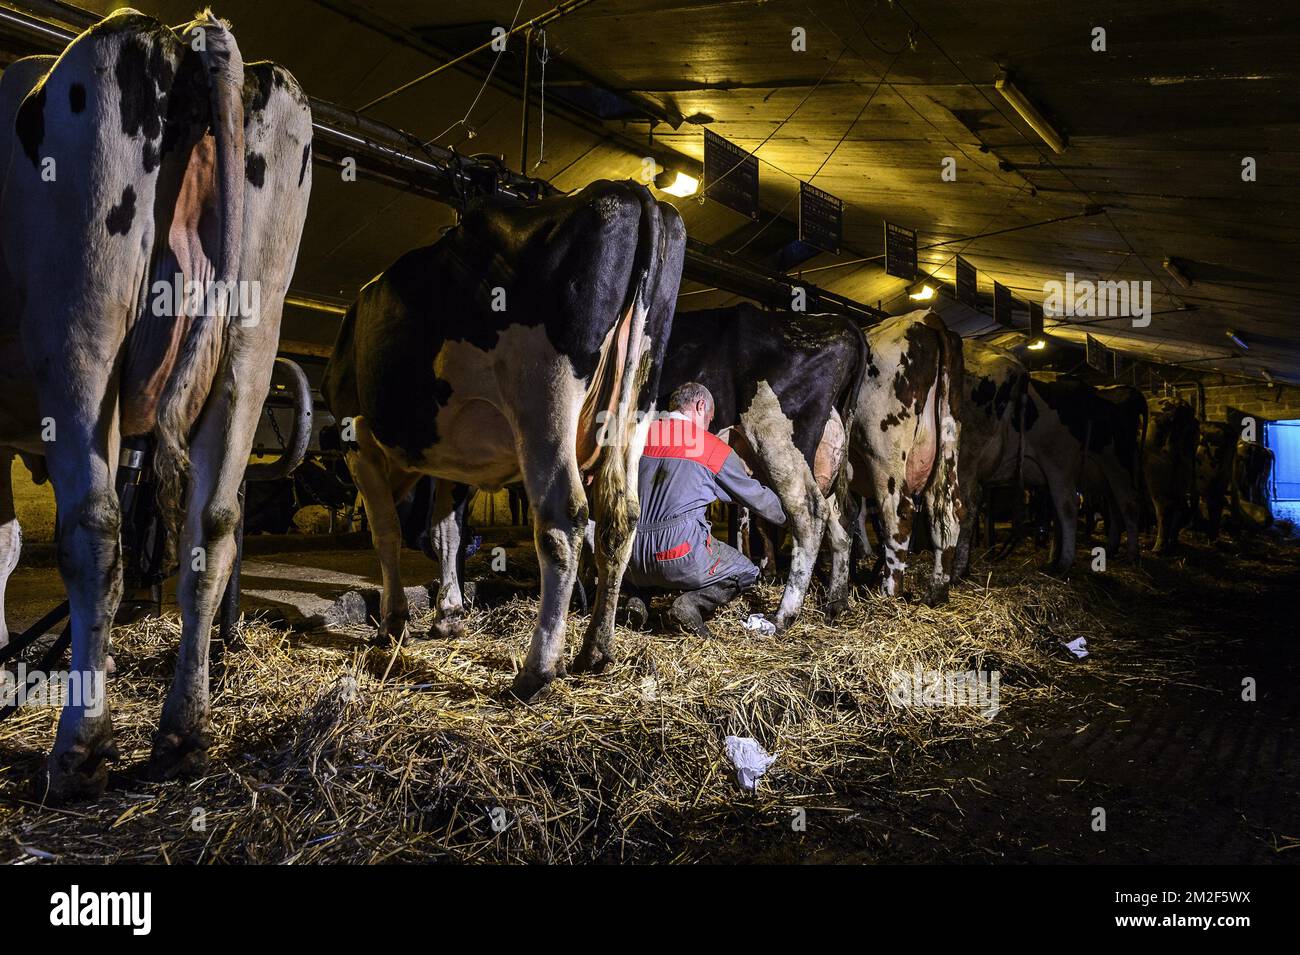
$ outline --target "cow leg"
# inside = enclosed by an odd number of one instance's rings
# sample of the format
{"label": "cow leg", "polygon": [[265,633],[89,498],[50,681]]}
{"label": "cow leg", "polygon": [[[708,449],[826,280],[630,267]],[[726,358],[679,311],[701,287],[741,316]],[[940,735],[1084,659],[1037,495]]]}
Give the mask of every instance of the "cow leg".
{"label": "cow leg", "polygon": [[10,642],[5,618],[4,599],[8,579],[17,565],[21,550],[21,529],[14,510],[12,492],[12,476],[13,454],[0,452],[0,650]]}
{"label": "cow leg", "polygon": [[1104,497],[1107,538],[1107,555],[1117,555],[1119,551],[1123,526],[1119,506],[1113,494],[1106,493]]}
{"label": "cow leg", "polygon": [[882,525],[881,534],[884,576],[881,591],[888,596],[897,597],[903,594],[914,507],[911,496],[904,492],[898,479],[876,480],[876,493]]}
{"label": "cow leg", "polygon": [[[926,490],[925,497],[934,562],[929,591],[924,601],[930,606],[936,606],[946,602],[953,575],[957,547],[960,537],[961,525],[965,511],[957,483],[957,462],[941,444],[939,451],[941,455]],[[955,447],[955,442],[945,444],[947,449]]]}
{"label": "cow leg", "polygon": [[238,494],[270,381],[271,365],[263,349],[235,335],[230,344],[229,369],[217,380],[190,445],[190,463],[180,544],[177,598],[182,618],[182,632],[173,682],[163,706],[159,729],[154,738],[148,773],[155,781],[193,774],[204,768],[211,740],[209,728],[209,654],[214,618],[230,577],[237,551],[237,532],[243,517]]}
{"label": "cow leg", "polygon": [[[89,367],[78,363],[80,388],[69,388],[66,381],[41,383],[41,409],[56,425],[56,439],[47,443],[46,462],[58,503],[58,563],[70,605],[72,640],[71,670],[82,680],[104,685],[108,639],[122,593],[119,503],[114,484],[119,444],[116,385],[111,364]],[[117,758],[110,712],[104,695],[69,700],[63,709],[48,764],[50,796],[57,801],[101,793],[107,782],[107,762]],[[61,357],[56,367],[67,368],[69,363]]]}
{"label": "cow leg", "polygon": [[802,606],[811,582],[828,516],[824,501],[810,474],[809,480],[800,492],[780,494],[782,504],[787,514],[791,540],[791,556],[790,567],[774,621],[779,633],[793,624]]}
{"label": "cow leg", "polygon": [[437,598],[436,615],[429,634],[429,638],[459,638],[465,636],[464,609],[460,579],[461,565],[460,556],[463,551],[462,533],[467,495],[464,488],[444,479],[436,481],[436,489],[430,520],[432,545],[440,566],[440,584]]}
{"label": "cow leg", "polygon": [[347,453],[347,462],[364,503],[373,542],[380,562],[382,581],[382,592],[377,643],[394,642],[401,636],[409,621],[409,611],[400,575],[401,530],[391,478],[385,456],[370,431],[363,417],[355,420],[357,450]]}
{"label": "cow leg", "polygon": [[831,574],[824,616],[828,622],[834,622],[848,607],[849,576],[852,545],[850,519],[837,496],[833,495],[827,498],[828,515],[826,525],[826,531],[831,554]]}
{"label": "cow leg", "polygon": [[959,524],[958,537],[952,571],[953,580],[961,579],[966,575],[969,569],[970,549],[977,531],[980,511],[980,494],[968,492]]}
{"label": "cow leg", "polygon": [[[574,662],[575,672],[599,671],[615,659],[610,645],[614,637],[617,602],[623,576],[631,553],[640,512],[638,480],[638,468],[650,420],[648,415],[633,427],[624,445],[606,448],[605,454],[623,454],[621,467],[609,468],[603,461],[595,481],[601,482],[607,474],[622,472],[624,485],[618,494],[603,493],[599,482],[595,487],[595,544],[593,548],[598,576],[596,596],[581,649]],[[586,507],[582,506],[582,521],[586,521]]]}
{"label": "cow leg", "polygon": [[[525,663],[513,681],[512,694],[527,701],[565,671],[564,658],[566,616],[579,566],[582,543],[588,519],[588,507],[578,467],[572,435],[576,429],[576,421],[550,421],[541,427],[515,426],[521,438],[520,458],[526,489],[533,511],[534,538],[541,572],[541,608]],[[612,588],[597,546],[597,561],[601,578],[592,619],[592,627],[607,613],[611,618],[621,579],[622,564]],[[631,536],[622,546],[624,565],[631,546]]]}
{"label": "cow leg", "polygon": [[1048,488],[1056,524],[1049,553],[1049,569],[1062,576],[1068,575],[1073,565],[1076,547],[1078,508],[1078,497],[1074,484],[1068,481],[1061,475],[1047,472]]}

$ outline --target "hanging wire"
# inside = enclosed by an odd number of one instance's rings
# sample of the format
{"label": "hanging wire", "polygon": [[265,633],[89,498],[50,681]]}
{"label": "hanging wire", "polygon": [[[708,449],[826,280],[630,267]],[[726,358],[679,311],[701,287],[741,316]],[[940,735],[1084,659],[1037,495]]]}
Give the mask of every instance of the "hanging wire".
{"label": "hanging wire", "polygon": [[[468,138],[474,138],[478,133],[469,123],[470,116],[480,100],[484,92],[491,81],[502,56],[505,52],[508,44],[504,44],[497,52],[490,69],[469,107],[462,118],[458,120],[437,136],[423,143],[422,147],[427,147],[441,139],[453,130],[460,126],[465,126],[469,132]],[[524,0],[519,0],[508,34],[513,34],[521,12]]]}
{"label": "hanging wire", "polygon": [[[867,109],[870,105],[897,61],[900,50],[893,57],[855,117],[812,175],[805,181],[810,185],[827,164],[856,126]],[[800,191],[796,188],[794,195],[789,198],[781,209],[771,217],[770,220],[731,254],[738,254],[764,233],[775,222],[781,218],[798,196]]]}
{"label": "hanging wire", "polygon": [[537,31],[540,35],[541,47],[537,54],[541,67],[539,155],[538,161],[531,167],[534,172],[543,165],[547,164],[545,157],[545,126],[546,104],[546,68],[550,57],[545,28],[541,28]]}

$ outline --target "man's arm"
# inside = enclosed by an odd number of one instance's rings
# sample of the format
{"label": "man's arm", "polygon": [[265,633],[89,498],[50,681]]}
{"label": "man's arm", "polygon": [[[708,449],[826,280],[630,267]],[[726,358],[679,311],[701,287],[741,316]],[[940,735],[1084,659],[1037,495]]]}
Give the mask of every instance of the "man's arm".
{"label": "man's arm", "polygon": [[787,519],[777,496],[749,475],[737,454],[733,451],[727,455],[722,467],[714,476],[721,493],[719,498],[725,502],[735,502],[743,504],[759,514],[764,519],[778,526],[784,525]]}

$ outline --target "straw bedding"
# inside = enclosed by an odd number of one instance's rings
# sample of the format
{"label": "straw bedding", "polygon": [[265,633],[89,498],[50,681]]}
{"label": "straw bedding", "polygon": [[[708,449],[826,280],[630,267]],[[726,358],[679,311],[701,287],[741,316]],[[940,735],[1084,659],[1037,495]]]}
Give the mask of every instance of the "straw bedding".
{"label": "straw bedding", "polygon": [[[1067,584],[1036,572],[1037,556],[1026,552],[994,568],[991,579],[960,586],[942,609],[863,595],[834,627],[824,623],[815,590],[795,627],[778,638],[756,636],[741,627],[750,609],[775,606],[780,591],[765,586],[717,616],[714,640],[619,629],[618,663],[601,675],[562,679],[531,706],[510,701],[503,692],[526,650],[538,601],[524,596],[472,612],[465,639],[405,642],[397,651],[368,647],[364,628],[344,633],[294,633],[251,620],[244,625],[245,648],[229,654],[212,699],[213,748],[207,775],[184,783],[151,784],[140,775],[172,669],[180,625],[171,617],[115,630],[110,699],[122,758],[105,797],[57,810],[40,806],[39,773],[54,732],[55,710],[27,708],[0,726],[0,861],[281,862],[691,860],[707,857],[737,823],[788,820],[792,809],[888,788],[901,767],[942,752],[945,744],[1004,731],[1015,708],[1058,694],[1073,660],[1060,644],[1083,635],[1095,649],[1125,614],[1086,574]],[[999,670],[1002,712],[991,720],[974,707],[899,707],[887,698],[895,673],[920,670]],[[753,737],[777,758],[754,794],[741,791],[723,745],[728,734]],[[1110,576],[1140,587],[1143,570],[1118,566]],[[584,619],[570,615],[570,652],[579,640]]]}

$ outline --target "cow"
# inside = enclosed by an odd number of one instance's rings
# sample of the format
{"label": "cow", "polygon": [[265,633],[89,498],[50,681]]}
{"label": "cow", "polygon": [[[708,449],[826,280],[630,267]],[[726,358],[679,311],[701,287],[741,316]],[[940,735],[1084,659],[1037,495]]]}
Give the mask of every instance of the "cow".
{"label": "cow", "polygon": [[788,628],[802,608],[825,531],[831,538],[832,576],[824,612],[832,620],[847,606],[849,540],[839,513],[845,473],[844,435],[852,425],[858,393],[866,373],[866,342],[861,330],[850,318],[768,311],[745,302],[731,307],[676,314],[660,380],[660,406],[677,387],[692,380],[706,386],[714,399],[713,428],[726,437],[760,482],[777,493],[793,540],[790,569],[774,621],[779,631]]}
{"label": "cow", "polygon": [[914,511],[913,496],[921,496],[929,516],[935,557],[926,603],[937,604],[946,600],[952,575],[963,510],[959,487],[958,421],[964,388],[961,339],[931,310],[919,310],[885,320],[867,330],[867,368],[852,416],[849,438],[850,488],[855,496],[873,501],[880,512],[885,574],[882,591],[890,596],[901,596]]}
{"label": "cow", "polygon": [[[114,481],[119,467],[138,463],[121,441],[149,436],[158,508],[182,555],[177,593],[183,625],[175,676],[153,742],[148,774],[158,780],[201,769],[208,745],[208,648],[214,614],[230,573],[240,512],[238,492],[273,369],[283,302],[295,262],[310,190],[311,113],[305,96],[290,73],[271,63],[245,64],[229,27],[206,11],[176,31],[133,10],[119,10],[78,36],[59,57],[31,57],[7,67],[0,82],[0,154],[3,176],[0,348],[17,360],[0,383],[0,448],[42,461],[58,503],[58,563],[70,602],[73,670],[87,676],[104,673],[107,640],[122,591],[121,515]],[[85,697],[64,707],[48,765],[50,796],[63,799],[102,791],[115,752],[110,710]]]}
{"label": "cow", "polygon": [[1256,527],[1268,526],[1272,521],[1266,485],[1272,462],[1272,452],[1255,442],[1246,440],[1246,414],[1236,409],[1229,409],[1226,422],[1201,422],[1200,437],[1196,457],[1196,484],[1199,497],[1205,506],[1206,529],[1210,540],[1218,540],[1225,507],[1230,521]]}
{"label": "cow", "polygon": [[1148,492],[1157,521],[1156,553],[1167,556],[1176,549],[1181,528],[1188,525],[1197,508],[1196,457],[1200,434],[1199,422],[1190,404],[1180,397],[1170,396],[1159,399],[1148,421],[1145,435],[1143,468]]}
{"label": "cow", "polygon": [[969,566],[969,554],[983,492],[989,485],[1012,481],[1023,484],[1026,445],[1022,438],[1028,400],[1029,374],[1023,363],[1007,350],[977,340],[963,340],[965,392],[959,413],[962,446],[959,461],[958,481],[963,502],[963,512],[953,574],[956,579],[964,576]]}
{"label": "cow", "polygon": [[1036,482],[1045,483],[1051,496],[1056,525],[1049,565],[1057,574],[1067,575],[1072,565],[1076,546],[1079,492],[1089,488],[1104,496],[1109,506],[1109,551],[1118,552],[1121,532],[1127,532],[1127,554],[1134,563],[1139,559],[1138,519],[1139,515],[1140,438],[1145,414],[1145,399],[1139,409],[1128,392],[1104,394],[1089,384],[1071,376],[1039,372],[1031,373],[1030,401],[1025,410],[1026,444],[1035,450]]}
{"label": "cow", "polygon": [[1234,463],[1232,488],[1235,500],[1237,518],[1246,529],[1261,530],[1271,526],[1274,520],[1271,505],[1271,498],[1268,485],[1274,462],[1274,452],[1260,443],[1242,440],[1237,443]]}
{"label": "cow", "polygon": [[[378,640],[398,640],[410,619],[399,576],[400,529],[394,505],[424,473],[439,478],[431,522],[438,551],[456,554],[460,545],[452,491],[456,483],[493,490],[523,479],[534,513],[534,538],[542,575],[540,615],[526,660],[510,688],[519,699],[530,699],[563,672],[565,620],[589,515],[595,517],[599,589],[575,671],[599,670],[610,661],[617,596],[638,516],[637,468],[654,407],[685,251],[685,230],[676,211],[631,182],[596,181],[576,194],[513,204],[501,199],[478,200],[437,243],[407,253],[364,288],[343,319],[321,388],[328,407],[343,426],[347,461],[365,504],[383,576]],[[434,636],[462,630],[463,603],[454,561],[445,561]],[[590,511],[584,475],[592,477]]]}
{"label": "cow", "polygon": [[1196,491],[1205,504],[1205,529],[1211,541],[1217,541],[1226,506],[1230,522],[1238,518],[1240,493],[1233,478],[1240,444],[1252,444],[1247,439],[1247,416],[1235,408],[1229,408],[1225,421],[1201,421],[1200,443],[1196,447]]}

